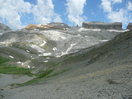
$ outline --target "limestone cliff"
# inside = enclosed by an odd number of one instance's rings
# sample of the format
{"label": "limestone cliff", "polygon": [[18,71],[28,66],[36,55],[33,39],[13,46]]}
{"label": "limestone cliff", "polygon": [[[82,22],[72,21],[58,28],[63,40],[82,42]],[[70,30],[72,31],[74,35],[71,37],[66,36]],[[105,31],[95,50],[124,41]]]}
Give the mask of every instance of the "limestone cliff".
{"label": "limestone cliff", "polygon": [[82,26],[85,28],[94,29],[112,29],[121,30],[122,28],[122,23],[118,22],[111,23],[97,22],[83,22]]}

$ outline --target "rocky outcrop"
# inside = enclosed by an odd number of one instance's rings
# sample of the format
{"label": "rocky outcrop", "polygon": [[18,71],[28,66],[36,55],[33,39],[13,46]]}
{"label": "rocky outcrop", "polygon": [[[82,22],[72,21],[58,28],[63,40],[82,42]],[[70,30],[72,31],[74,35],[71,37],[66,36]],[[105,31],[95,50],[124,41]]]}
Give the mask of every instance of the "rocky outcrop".
{"label": "rocky outcrop", "polygon": [[0,24],[0,32],[8,31],[11,30],[9,27],[1,23]]}
{"label": "rocky outcrop", "polygon": [[63,29],[68,28],[70,27],[66,24],[62,23],[51,23],[47,24],[30,24],[23,29],[25,29],[29,30],[36,29],[41,29],[39,30],[43,29],[42,30],[55,29]]}
{"label": "rocky outcrop", "polygon": [[82,26],[85,28],[94,29],[114,29],[121,30],[122,28],[122,23],[118,22],[113,23],[109,23],[97,22],[83,22]]}
{"label": "rocky outcrop", "polygon": [[129,23],[127,27],[127,29],[132,30],[132,23]]}
{"label": "rocky outcrop", "polygon": [[54,29],[58,29],[69,28],[69,26],[68,25],[63,23],[59,23],[55,22],[56,23],[50,23],[47,25],[52,25]]}
{"label": "rocky outcrop", "polygon": [[39,24],[31,24],[27,25],[24,29],[30,30],[35,29],[49,29],[53,27],[54,26],[49,25]]}

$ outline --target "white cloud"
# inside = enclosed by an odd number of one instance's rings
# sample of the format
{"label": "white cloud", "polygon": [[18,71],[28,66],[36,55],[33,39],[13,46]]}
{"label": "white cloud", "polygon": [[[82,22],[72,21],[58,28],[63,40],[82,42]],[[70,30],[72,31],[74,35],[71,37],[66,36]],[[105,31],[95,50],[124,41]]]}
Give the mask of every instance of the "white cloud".
{"label": "white cloud", "polygon": [[35,17],[37,23],[44,23],[55,22],[59,22],[57,21],[61,22],[62,21],[59,15],[54,12],[54,6],[52,0],[38,0],[37,5],[34,6],[32,12]]}
{"label": "white cloud", "polygon": [[111,21],[116,22],[121,22],[125,23],[129,21],[128,20],[127,18],[128,18],[125,10],[124,9],[120,9],[120,10],[116,12],[117,11],[112,11],[112,12],[108,14],[108,17]]}
{"label": "white cloud", "polygon": [[[122,3],[122,0],[111,0],[112,2],[113,3]],[[110,0],[109,0],[109,1],[110,1]]]}
{"label": "white cloud", "polygon": [[0,0],[0,17],[5,20],[6,20],[7,24],[11,26],[15,26],[17,28],[21,28],[22,27],[21,18],[20,14],[23,13],[29,13],[30,12],[31,4],[27,2],[22,1],[24,0],[19,0],[19,3],[18,0]]}
{"label": "white cloud", "polygon": [[132,11],[132,2],[128,2],[128,10]]}
{"label": "white cloud", "polygon": [[28,2],[26,2],[23,0],[0,0],[0,19],[2,19],[1,21],[5,20],[6,23],[10,26],[14,28],[21,28],[23,27],[23,23],[21,19],[23,16],[23,14],[31,13],[33,15],[34,19],[33,21],[35,21],[37,23],[44,23],[53,22],[60,21],[58,22],[62,21],[59,15],[54,12],[54,6],[52,0],[37,0],[37,4],[35,5],[32,4]]}
{"label": "white cloud", "polygon": [[111,2],[108,0],[102,0],[101,5],[103,8],[105,12],[111,12],[112,11]]}
{"label": "white cloud", "polygon": [[102,1],[101,4],[102,8],[103,6],[104,11],[108,12],[112,12],[113,9],[112,8],[113,4],[120,3],[122,3],[122,0],[101,0]]}
{"label": "white cloud", "polygon": [[107,14],[107,18],[111,20],[109,21],[116,22],[121,22],[126,25],[127,24],[131,21],[132,21],[131,19],[131,15],[130,15],[128,10],[125,8],[121,8],[117,11],[113,11],[115,10],[113,8],[114,4],[118,3],[122,3],[124,1],[120,0],[101,0],[101,6],[103,9]]}
{"label": "white cloud", "polygon": [[66,3],[67,7],[66,8],[68,16],[69,21],[70,21],[75,25],[81,25],[84,20],[83,11],[84,7],[86,3],[86,0],[67,0],[67,5]]}

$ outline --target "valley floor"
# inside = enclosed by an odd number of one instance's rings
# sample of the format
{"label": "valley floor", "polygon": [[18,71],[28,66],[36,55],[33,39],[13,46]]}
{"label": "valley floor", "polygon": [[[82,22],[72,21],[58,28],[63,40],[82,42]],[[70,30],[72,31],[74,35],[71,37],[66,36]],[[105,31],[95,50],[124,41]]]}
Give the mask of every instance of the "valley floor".
{"label": "valley floor", "polygon": [[12,77],[8,75],[0,75],[0,86],[3,87],[0,91],[0,95],[1,95],[0,99],[132,99],[132,65],[120,65],[110,68],[106,68],[101,70],[97,70],[93,72],[81,74],[82,75],[71,76],[70,78],[65,76],[66,75],[65,73],[59,77],[54,77],[48,80],[41,84],[36,85],[32,85],[18,88],[14,88],[12,89],[6,86],[9,84],[15,82],[20,82],[28,79],[30,78],[24,77]]}

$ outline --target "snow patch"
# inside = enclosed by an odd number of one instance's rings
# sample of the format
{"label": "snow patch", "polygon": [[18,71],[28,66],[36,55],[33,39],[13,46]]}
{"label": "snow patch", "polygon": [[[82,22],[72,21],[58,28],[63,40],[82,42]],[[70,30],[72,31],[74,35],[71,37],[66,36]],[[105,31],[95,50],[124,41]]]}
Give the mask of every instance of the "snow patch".
{"label": "snow patch", "polygon": [[106,31],[113,32],[125,32],[127,30],[118,30],[110,29]]}
{"label": "snow patch", "polygon": [[65,40],[66,38],[67,37],[61,36],[61,39]]}
{"label": "snow patch", "polygon": [[43,53],[43,56],[50,56],[52,54],[50,53]]}
{"label": "snow patch", "polygon": [[43,61],[46,63],[49,61],[47,60]]}
{"label": "snow patch", "polygon": [[106,42],[110,40],[108,40],[99,40],[102,42]]}
{"label": "snow patch", "polygon": [[44,40],[42,44],[40,44],[41,47],[45,45],[47,42],[45,41]]}
{"label": "snow patch", "polygon": [[19,61],[17,63],[22,65],[23,67],[24,65],[24,63]]}
{"label": "snow patch", "polygon": [[55,47],[54,46],[53,51],[56,51],[58,49]]}
{"label": "snow patch", "polygon": [[70,47],[65,51],[67,52],[62,52],[61,56],[68,54],[68,53],[73,47],[74,46],[78,43],[73,43],[75,44],[71,44]]}
{"label": "snow patch", "polygon": [[92,29],[81,28],[77,31],[79,32],[86,31],[101,31],[101,29]]}
{"label": "snow patch", "polygon": [[36,45],[32,45],[34,44],[30,45],[31,47],[35,49],[39,52],[41,53],[45,51],[45,50]]}
{"label": "snow patch", "polygon": [[27,50],[25,51],[29,53],[31,51]]}
{"label": "snow patch", "polygon": [[28,65],[27,67],[30,68],[32,67]]}
{"label": "snow patch", "polygon": [[19,61],[16,63],[22,65],[22,66],[27,68],[31,68],[30,64],[29,66],[30,61],[23,62]]}
{"label": "snow patch", "polygon": [[41,53],[43,54],[39,54],[38,56],[51,56],[51,53]]}
{"label": "snow patch", "polygon": [[16,62],[19,64],[23,63],[19,61],[20,62]]}
{"label": "snow patch", "polygon": [[14,57],[10,55],[9,58],[15,59],[14,58]]}

